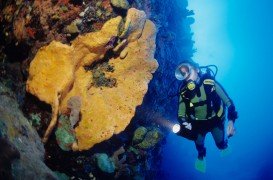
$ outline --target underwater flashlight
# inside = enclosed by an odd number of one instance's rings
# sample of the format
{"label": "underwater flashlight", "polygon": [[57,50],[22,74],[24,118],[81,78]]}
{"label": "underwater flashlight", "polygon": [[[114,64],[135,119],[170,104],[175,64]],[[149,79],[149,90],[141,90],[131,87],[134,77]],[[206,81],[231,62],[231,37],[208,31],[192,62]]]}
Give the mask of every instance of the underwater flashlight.
{"label": "underwater flashlight", "polygon": [[174,126],[173,124],[172,130],[174,133],[178,133],[180,130],[180,125],[179,124],[175,124]]}

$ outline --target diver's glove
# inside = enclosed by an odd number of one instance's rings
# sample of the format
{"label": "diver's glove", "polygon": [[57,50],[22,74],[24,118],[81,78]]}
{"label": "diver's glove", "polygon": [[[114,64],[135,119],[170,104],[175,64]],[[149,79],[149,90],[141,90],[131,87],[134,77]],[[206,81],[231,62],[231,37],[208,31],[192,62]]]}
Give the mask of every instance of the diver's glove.
{"label": "diver's glove", "polygon": [[228,120],[230,120],[234,122],[236,122],[234,121],[238,118],[238,114],[236,110],[235,111],[235,107],[233,104],[229,106],[228,109]]}
{"label": "diver's glove", "polygon": [[234,122],[231,120],[228,121],[227,132],[227,136],[228,138],[232,137],[235,133],[236,131],[234,126]]}
{"label": "diver's glove", "polygon": [[183,122],[182,125],[184,125],[186,129],[191,130],[192,130],[192,127],[191,123],[187,122]]}
{"label": "diver's glove", "polygon": [[192,126],[190,122],[189,123],[185,117],[178,117],[178,120],[181,126],[183,125],[186,129],[191,130],[192,130]]}

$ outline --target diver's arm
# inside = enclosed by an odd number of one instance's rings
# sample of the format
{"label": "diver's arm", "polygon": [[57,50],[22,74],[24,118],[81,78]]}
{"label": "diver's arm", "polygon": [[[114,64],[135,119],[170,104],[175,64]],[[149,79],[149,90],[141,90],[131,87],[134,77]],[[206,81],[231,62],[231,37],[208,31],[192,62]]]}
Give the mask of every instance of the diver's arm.
{"label": "diver's arm", "polygon": [[216,92],[222,100],[226,106],[227,107],[228,107],[233,104],[231,99],[229,97],[226,92],[223,88],[219,83],[215,81],[215,88]]}
{"label": "diver's arm", "polygon": [[235,107],[232,100],[229,97],[221,85],[217,82],[215,82],[215,88],[216,92],[220,97],[226,106],[227,108],[228,106],[228,119],[234,122],[238,117],[237,113],[235,109]]}
{"label": "diver's arm", "polygon": [[228,138],[233,136],[235,134],[235,130],[234,123],[235,121],[238,117],[237,113],[235,109],[235,107],[232,101],[227,94],[221,85],[217,82],[215,82],[216,93],[218,94],[224,103],[228,108],[228,119],[227,134]]}

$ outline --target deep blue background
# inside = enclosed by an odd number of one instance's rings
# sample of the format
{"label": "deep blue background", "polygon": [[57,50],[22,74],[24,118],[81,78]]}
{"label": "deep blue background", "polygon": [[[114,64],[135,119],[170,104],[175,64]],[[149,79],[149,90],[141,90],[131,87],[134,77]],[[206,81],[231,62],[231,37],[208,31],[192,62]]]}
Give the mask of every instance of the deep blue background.
{"label": "deep blue background", "polygon": [[[168,136],[166,144],[163,151],[163,164],[162,169],[168,174],[168,179],[236,179],[273,179],[273,104],[273,40],[273,1],[265,0],[243,0],[239,1],[235,0],[231,0],[221,3],[210,0],[205,0],[201,3],[210,3],[208,7],[216,9],[218,7],[223,9],[220,17],[217,11],[214,15],[206,17],[207,23],[213,25],[213,22],[221,22],[218,18],[223,18],[222,28],[217,27],[217,33],[204,33],[205,39],[211,39],[211,42],[197,42],[205,40],[200,38],[201,34],[195,36],[197,54],[193,58],[202,65],[212,63],[219,66],[219,75],[217,78],[224,87],[234,101],[239,113],[239,118],[236,124],[237,133],[234,137],[230,139],[229,143],[233,151],[229,156],[222,158],[214,143],[211,134],[206,137],[207,153],[207,172],[204,174],[197,172],[194,168],[194,163],[197,153],[193,143],[172,134]],[[205,57],[205,53],[202,61],[200,54],[210,51],[212,53]],[[209,10],[204,8],[208,6],[203,6],[198,8],[199,10],[203,8],[204,13]],[[206,43],[210,44],[205,50],[204,46]],[[199,44],[203,44],[202,49],[198,49]],[[198,27],[198,18],[194,25]],[[213,47],[216,52],[212,51]],[[217,54],[220,50],[221,54]]]}

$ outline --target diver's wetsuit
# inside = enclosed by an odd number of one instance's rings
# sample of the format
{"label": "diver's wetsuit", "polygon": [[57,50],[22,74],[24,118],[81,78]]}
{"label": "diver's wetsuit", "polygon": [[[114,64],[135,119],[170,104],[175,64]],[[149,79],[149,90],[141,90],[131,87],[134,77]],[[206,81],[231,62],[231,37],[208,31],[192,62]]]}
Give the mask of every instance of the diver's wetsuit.
{"label": "diver's wetsuit", "polygon": [[217,118],[205,121],[201,121],[199,122],[193,121],[192,123],[195,128],[195,130],[197,133],[197,137],[195,141],[195,145],[198,152],[198,158],[201,159],[206,156],[206,149],[204,145],[205,137],[208,132],[211,132],[217,147],[220,149],[226,149],[227,147],[227,141],[225,137],[224,122],[224,116],[223,119],[221,119]]}
{"label": "diver's wetsuit", "polygon": [[198,151],[198,158],[201,159],[206,156],[206,150],[204,145],[205,137],[208,132],[211,132],[216,144],[219,149],[223,149],[227,148],[227,141],[225,137],[224,123],[225,117],[225,107],[229,107],[232,103],[231,99],[229,98],[227,94],[221,86],[208,75],[202,75],[198,83],[191,82],[187,82],[185,86],[181,90],[179,102],[179,108],[178,115],[179,119],[184,121],[191,122],[193,127],[192,131],[194,131],[196,135],[194,139],[196,147]]}

